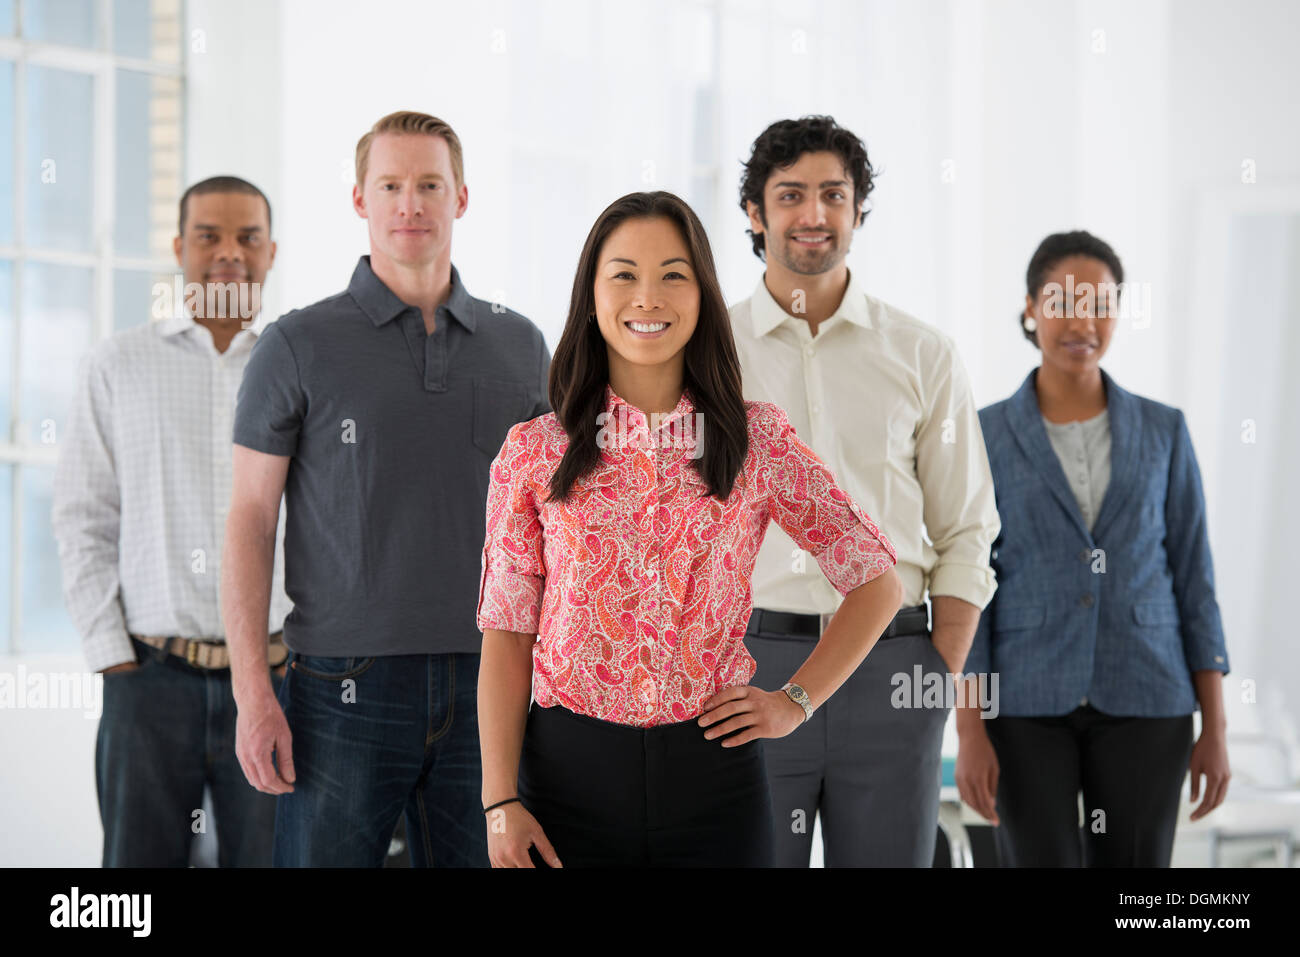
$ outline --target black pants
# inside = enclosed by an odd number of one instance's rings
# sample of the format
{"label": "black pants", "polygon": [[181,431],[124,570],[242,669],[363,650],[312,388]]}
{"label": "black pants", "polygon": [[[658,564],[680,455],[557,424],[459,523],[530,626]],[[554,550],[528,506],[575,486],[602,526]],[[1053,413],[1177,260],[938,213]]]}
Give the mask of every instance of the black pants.
{"label": "black pants", "polygon": [[[518,783],[520,800],[541,825],[564,867],[689,866],[767,867],[772,865],[772,812],[761,739],[724,749],[721,738],[706,740],[697,719],[645,729],[608,722],[571,712],[560,706],[541,708],[534,703],[529,711],[522,750]],[[536,867],[547,866],[534,848],[529,852]]]}
{"label": "black pants", "polygon": [[[1166,718],[1115,717],[1084,705],[1066,715],[1050,717],[998,717],[984,723],[1000,765],[996,803],[1001,826],[994,833],[1002,865],[1025,867],[1169,867],[1182,785],[1191,756],[1193,723],[1191,715]],[[1084,814],[1082,839],[1078,814],[1078,795],[1082,789]]]}

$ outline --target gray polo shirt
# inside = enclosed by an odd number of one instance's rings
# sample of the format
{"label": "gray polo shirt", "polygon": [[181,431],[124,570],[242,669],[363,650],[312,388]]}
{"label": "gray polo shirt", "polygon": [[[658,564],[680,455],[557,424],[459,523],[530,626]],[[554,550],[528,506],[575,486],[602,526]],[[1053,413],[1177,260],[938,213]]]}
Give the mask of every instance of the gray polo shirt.
{"label": "gray polo shirt", "polygon": [[1111,436],[1107,409],[1095,416],[1087,420],[1068,423],[1053,423],[1042,417],[1049,440],[1060,462],[1087,528],[1092,531],[1110,479],[1111,461]]}
{"label": "gray polo shirt", "polygon": [[550,355],[540,330],[522,315],[468,295],[453,265],[449,300],[437,310],[435,332],[427,335],[419,308],[406,305],[374,275],[368,255],[361,257],[346,291],[268,323],[251,352],[238,393],[233,442],[264,453],[291,457],[286,480],[285,589],[294,606],[284,623],[285,644],[298,653],[339,657],[480,651],[482,637],[475,622],[490,466],[511,426],[551,411],[546,397]]}

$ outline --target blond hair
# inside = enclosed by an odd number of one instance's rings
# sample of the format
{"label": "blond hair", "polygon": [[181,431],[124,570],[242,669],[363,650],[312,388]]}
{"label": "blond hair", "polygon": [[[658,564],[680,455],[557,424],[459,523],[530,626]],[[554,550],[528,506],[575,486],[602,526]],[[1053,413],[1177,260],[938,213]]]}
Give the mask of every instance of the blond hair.
{"label": "blond hair", "polygon": [[463,185],[463,156],[461,143],[451,126],[440,119],[424,113],[409,111],[398,111],[384,116],[358,141],[355,160],[357,185],[363,188],[368,165],[370,147],[375,136],[384,133],[415,135],[429,135],[442,137],[447,142],[457,190]]}

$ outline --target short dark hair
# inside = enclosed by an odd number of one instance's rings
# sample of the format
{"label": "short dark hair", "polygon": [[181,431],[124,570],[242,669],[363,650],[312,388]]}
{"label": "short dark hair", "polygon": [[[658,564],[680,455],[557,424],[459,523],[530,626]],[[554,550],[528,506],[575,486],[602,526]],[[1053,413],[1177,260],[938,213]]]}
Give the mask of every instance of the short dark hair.
{"label": "short dark hair", "polygon": [[[1117,283],[1122,283],[1124,274],[1120,259],[1109,244],[1084,230],[1076,230],[1049,235],[1041,242],[1031,258],[1026,273],[1027,294],[1031,297],[1037,297],[1045,282],[1046,273],[1064,260],[1076,256],[1084,256],[1097,260],[1106,266]],[[1023,334],[1035,347],[1039,347],[1035,331],[1025,327],[1025,311],[1022,306],[1018,320]]]}
{"label": "short dark hair", "polygon": [[236,193],[259,196],[266,205],[268,221],[268,237],[271,232],[271,204],[263,192],[255,186],[244,179],[231,175],[219,175],[201,181],[192,185],[185,191],[180,200],[178,233],[183,236],[187,215],[187,200],[193,195],[203,195],[215,193]]}
{"label": "short dark hair", "polygon": [[[803,153],[829,151],[838,155],[854,182],[854,209],[860,207],[873,189],[878,171],[870,165],[865,144],[850,131],[838,125],[831,116],[809,115],[796,120],[781,120],[769,125],[753,143],[749,160],[745,164],[740,189],[740,208],[748,213],[748,202],[755,202],[760,218],[766,227],[763,190],[773,169],[792,166]],[[754,254],[765,261],[765,234],[745,230],[752,240]],[[854,227],[862,226],[869,210],[864,210]]]}

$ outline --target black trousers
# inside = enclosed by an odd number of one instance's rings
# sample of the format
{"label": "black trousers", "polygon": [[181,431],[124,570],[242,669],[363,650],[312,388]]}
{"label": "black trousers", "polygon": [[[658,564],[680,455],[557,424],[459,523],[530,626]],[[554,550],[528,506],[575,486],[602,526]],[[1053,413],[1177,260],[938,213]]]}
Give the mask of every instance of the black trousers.
{"label": "black trousers", "polygon": [[[772,812],[761,739],[724,749],[721,738],[706,740],[697,719],[645,729],[608,722],[571,712],[560,706],[541,708],[534,703],[530,708],[522,748],[518,784],[520,801],[538,820],[564,867],[763,867],[772,866]],[[534,847],[530,852],[535,867],[547,866]]]}
{"label": "black trousers", "polygon": [[[1066,715],[1049,717],[998,717],[984,723],[1000,765],[996,802],[1000,823],[994,834],[1003,867],[1169,867],[1180,796],[1192,749],[1193,716],[1162,718],[1116,717],[1084,704]],[[1078,810],[1079,791],[1083,793],[1084,818],[1081,836]]]}

